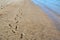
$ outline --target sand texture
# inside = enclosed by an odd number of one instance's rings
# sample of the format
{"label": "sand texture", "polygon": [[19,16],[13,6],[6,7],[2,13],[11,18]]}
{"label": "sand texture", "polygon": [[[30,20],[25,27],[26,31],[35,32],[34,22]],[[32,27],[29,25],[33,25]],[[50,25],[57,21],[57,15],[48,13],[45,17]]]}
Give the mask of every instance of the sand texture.
{"label": "sand texture", "polygon": [[31,0],[25,0],[21,2],[19,0],[18,4],[16,1],[14,4],[14,2],[10,4],[0,8],[0,40],[60,40],[60,32],[57,30],[56,29],[54,25],[52,20],[50,20],[46,14],[37,6],[32,3]]}

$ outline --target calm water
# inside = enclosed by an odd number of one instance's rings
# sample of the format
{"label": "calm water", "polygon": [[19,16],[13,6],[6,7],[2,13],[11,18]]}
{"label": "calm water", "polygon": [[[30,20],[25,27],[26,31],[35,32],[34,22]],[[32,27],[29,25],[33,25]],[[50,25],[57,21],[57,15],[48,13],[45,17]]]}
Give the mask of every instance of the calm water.
{"label": "calm water", "polygon": [[54,21],[55,24],[57,29],[60,30],[60,3],[59,5],[60,1],[60,0],[32,0],[35,5],[36,3],[36,5],[41,7],[42,9],[49,17],[50,18]]}

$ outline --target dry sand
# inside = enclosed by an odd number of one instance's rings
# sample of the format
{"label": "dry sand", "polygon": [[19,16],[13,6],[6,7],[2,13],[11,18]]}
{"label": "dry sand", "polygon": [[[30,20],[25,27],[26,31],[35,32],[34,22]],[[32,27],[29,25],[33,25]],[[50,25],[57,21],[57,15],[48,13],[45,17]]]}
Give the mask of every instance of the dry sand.
{"label": "dry sand", "polygon": [[0,9],[0,40],[60,40],[60,32],[57,30],[56,29],[54,25],[52,20],[48,18],[48,16],[39,8],[37,8],[39,7],[35,5],[30,1],[32,0],[24,0],[24,1],[16,3],[12,3],[8,5],[7,5],[4,7]]}

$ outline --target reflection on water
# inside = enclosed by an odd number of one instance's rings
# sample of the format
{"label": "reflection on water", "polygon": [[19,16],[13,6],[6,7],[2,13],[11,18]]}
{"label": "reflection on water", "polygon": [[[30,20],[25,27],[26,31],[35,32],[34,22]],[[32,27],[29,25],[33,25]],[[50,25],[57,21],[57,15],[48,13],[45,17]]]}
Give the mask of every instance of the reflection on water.
{"label": "reflection on water", "polygon": [[54,22],[56,26],[56,29],[57,27],[59,31],[60,29],[60,3],[59,5],[60,1],[60,0],[32,0],[35,4],[41,7],[46,13]]}

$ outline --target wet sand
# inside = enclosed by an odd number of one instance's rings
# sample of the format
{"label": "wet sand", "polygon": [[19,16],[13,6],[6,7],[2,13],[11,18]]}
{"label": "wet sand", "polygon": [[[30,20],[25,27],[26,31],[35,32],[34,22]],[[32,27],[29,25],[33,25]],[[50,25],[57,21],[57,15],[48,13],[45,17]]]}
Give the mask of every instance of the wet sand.
{"label": "wet sand", "polygon": [[25,0],[21,2],[19,0],[18,4],[17,2],[9,4],[10,5],[7,5],[4,7],[0,9],[0,40],[60,40],[60,32],[58,31],[53,23],[53,22],[45,13],[45,12],[40,9],[42,8],[40,8],[31,2],[31,0]]}

